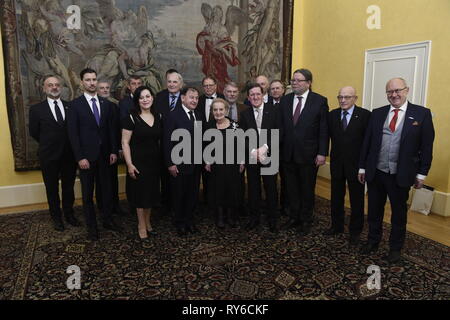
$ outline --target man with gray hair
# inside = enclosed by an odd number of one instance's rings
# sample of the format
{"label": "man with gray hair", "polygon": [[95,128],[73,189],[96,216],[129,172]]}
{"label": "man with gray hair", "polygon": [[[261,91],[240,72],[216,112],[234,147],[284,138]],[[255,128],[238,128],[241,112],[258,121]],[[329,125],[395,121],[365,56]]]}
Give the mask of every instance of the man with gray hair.
{"label": "man with gray hair", "polygon": [[363,185],[367,180],[368,188],[368,218],[369,230],[367,243],[361,250],[362,255],[376,252],[382,237],[382,228],[385,204],[388,196],[390,201],[392,213],[391,220],[391,232],[389,242],[390,249],[389,253],[385,258],[390,264],[400,261],[406,234],[407,214],[407,203],[410,187],[414,185],[416,189],[421,189],[432,163],[433,144],[435,133],[430,110],[411,103],[407,100],[409,89],[404,78],[393,78],[387,82],[386,87],[387,100],[390,104],[372,111],[372,115],[365,136],[360,158],[358,179]]}

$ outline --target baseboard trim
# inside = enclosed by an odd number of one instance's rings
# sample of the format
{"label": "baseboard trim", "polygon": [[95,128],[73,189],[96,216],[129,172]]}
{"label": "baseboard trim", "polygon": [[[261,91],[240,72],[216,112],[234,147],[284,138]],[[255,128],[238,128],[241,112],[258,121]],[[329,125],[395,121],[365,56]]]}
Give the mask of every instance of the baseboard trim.
{"label": "baseboard trim", "polygon": [[[40,183],[30,184],[11,186],[6,186],[0,187],[0,208],[4,208],[18,206],[43,203],[46,203],[47,201],[44,183]],[[74,188],[75,192],[75,199],[81,199],[81,189],[80,180],[76,179]],[[119,174],[119,193],[125,192],[125,174]]]}
{"label": "baseboard trim", "polygon": [[[47,202],[44,184],[42,183],[37,183],[33,184],[29,184],[12,186],[6,186],[0,187],[0,208],[3,208],[27,205],[43,203]],[[446,193],[438,191],[435,191],[435,195],[432,207],[431,212],[438,215],[446,217],[450,217],[450,193]],[[327,163],[320,168],[318,174],[319,176],[329,180],[331,179],[329,167],[329,163]],[[119,193],[125,193],[125,174],[119,174]],[[79,179],[77,179],[75,183],[75,195],[76,199],[81,199],[81,188]]]}

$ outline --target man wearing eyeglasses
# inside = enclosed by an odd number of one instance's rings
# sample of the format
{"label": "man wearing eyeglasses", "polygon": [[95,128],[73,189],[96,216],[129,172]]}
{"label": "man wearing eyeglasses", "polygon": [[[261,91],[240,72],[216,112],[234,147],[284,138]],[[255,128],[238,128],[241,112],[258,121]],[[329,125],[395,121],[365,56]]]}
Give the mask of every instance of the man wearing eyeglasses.
{"label": "man wearing eyeglasses", "polygon": [[390,263],[394,263],[400,260],[406,234],[407,214],[407,203],[410,187],[414,185],[416,189],[422,188],[425,179],[431,166],[434,135],[434,129],[430,110],[406,101],[409,90],[405,80],[401,78],[395,78],[387,81],[386,90],[387,98],[390,104],[373,111],[365,137],[360,158],[360,168],[358,176],[359,181],[363,184],[367,181],[368,187],[368,218],[369,230],[367,243],[361,250],[362,255],[376,252],[382,237],[382,225],[386,200],[389,196],[392,211],[391,222],[391,230],[389,242],[390,249],[389,254],[384,258]]}
{"label": "man wearing eyeglasses", "polygon": [[198,107],[198,111],[201,116],[201,119],[203,122],[207,122],[213,119],[211,108],[212,101],[216,98],[220,98],[224,99],[225,98],[223,94],[217,92],[217,83],[215,79],[211,77],[205,77],[202,82],[202,85],[204,93],[199,98]]}
{"label": "man wearing eyeglasses", "polygon": [[329,144],[327,118],[328,108],[327,98],[311,91],[312,79],[312,73],[306,69],[299,69],[294,72],[291,82],[293,92],[283,97],[280,103],[280,110],[282,122],[282,150],[281,157],[286,174],[286,183],[290,205],[291,220],[286,224],[286,228],[298,227],[298,234],[303,236],[309,234],[312,225],[315,196],[315,187],[318,167],[325,164]]}
{"label": "man wearing eyeglasses", "polygon": [[356,90],[352,87],[348,86],[341,88],[337,97],[339,106],[328,114],[328,124],[331,143],[330,168],[331,176],[331,227],[323,233],[328,236],[340,234],[344,233],[344,219],[345,215],[344,206],[344,200],[346,192],[346,182],[349,189],[351,208],[351,213],[349,229],[350,237],[349,242],[350,246],[354,246],[358,244],[361,231],[362,231],[364,222],[364,185],[358,182],[359,157],[365,133],[370,117],[371,112],[355,105],[357,99]]}

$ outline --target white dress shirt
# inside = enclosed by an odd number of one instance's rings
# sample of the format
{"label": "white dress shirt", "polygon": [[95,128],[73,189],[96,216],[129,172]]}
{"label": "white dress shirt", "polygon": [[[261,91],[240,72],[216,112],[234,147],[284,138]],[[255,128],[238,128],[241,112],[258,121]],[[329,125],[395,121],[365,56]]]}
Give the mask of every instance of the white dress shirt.
{"label": "white dress shirt", "polygon": [[[302,98],[302,100],[300,114],[301,114],[305,105],[305,103],[309,93],[309,90],[308,90],[300,96],[304,98]],[[294,116],[296,109],[297,105],[299,101],[299,100],[298,96],[294,94],[293,104],[293,108],[292,113]]]}
{"label": "white dress shirt", "polygon": [[48,103],[51,111],[55,120],[58,121],[57,117],[56,116],[55,106],[54,101],[57,101],[58,106],[61,112],[64,121],[65,119],[65,111],[64,106],[60,98],[56,99],[47,98]]}
{"label": "white dress shirt", "polygon": [[212,104],[213,100],[217,98],[217,93],[215,93],[210,97],[213,97],[213,99],[210,99],[206,98],[205,101],[205,112],[206,120],[209,121],[211,104]]}
{"label": "white dress shirt", "polygon": [[94,96],[92,96],[86,93],[84,93],[84,95],[89,104],[91,110],[94,115],[93,107],[92,98],[95,98],[96,100],[96,104],[99,114],[99,116],[101,116],[100,103],[99,99],[98,98],[97,94]]}

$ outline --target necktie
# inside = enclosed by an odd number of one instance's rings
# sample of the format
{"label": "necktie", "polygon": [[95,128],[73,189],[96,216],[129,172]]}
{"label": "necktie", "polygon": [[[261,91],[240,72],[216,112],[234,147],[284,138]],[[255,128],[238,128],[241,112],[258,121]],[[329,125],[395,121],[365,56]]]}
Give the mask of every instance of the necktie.
{"label": "necktie", "polygon": [[176,99],[176,95],[171,95],[170,110],[170,111],[174,111],[172,110],[174,109],[176,104],[175,105]]}
{"label": "necktie", "polygon": [[54,104],[55,108],[55,112],[58,124],[63,125],[64,125],[64,120],[62,114],[58,105],[57,101],[55,99]]}
{"label": "necktie", "polygon": [[212,97],[206,96],[206,99],[214,99],[214,97]]}
{"label": "necktie", "polygon": [[342,123],[342,127],[344,131],[346,130],[348,125],[347,118],[348,113],[349,112],[345,111],[343,113]]}
{"label": "necktie", "polygon": [[261,109],[259,108],[255,108],[256,113],[257,111],[257,116],[256,120],[257,128],[260,129],[261,129],[262,115]]}
{"label": "necktie", "polygon": [[96,104],[96,99],[94,98],[91,99],[92,103],[92,107],[95,119],[97,123],[98,126],[100,123],[100,116],[98,108]]}
{"label": "necktie", "polygon": [[393,132],[394,132],[396,127],[396,123],[398,118],[398,113],[400,109],[394,109],[393,112],[395,113],[389,125],[389,127],[392,133]]}
{"label": "necktie", "polygon": [[195,121],[194,114],[193,116],[193,111],[192,110],[188,112],[189,114],[190,121],[194,123]]}
{"label": "necktie", "polygon": [[293,117],[293,121],[294,127],[297,124],[300,114],[302,103],[302,96],[300,96],[298,97],[298,101]]}

